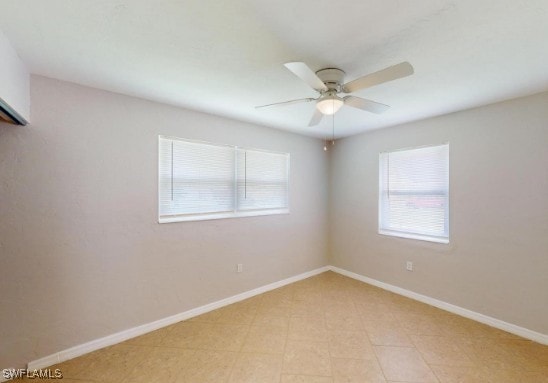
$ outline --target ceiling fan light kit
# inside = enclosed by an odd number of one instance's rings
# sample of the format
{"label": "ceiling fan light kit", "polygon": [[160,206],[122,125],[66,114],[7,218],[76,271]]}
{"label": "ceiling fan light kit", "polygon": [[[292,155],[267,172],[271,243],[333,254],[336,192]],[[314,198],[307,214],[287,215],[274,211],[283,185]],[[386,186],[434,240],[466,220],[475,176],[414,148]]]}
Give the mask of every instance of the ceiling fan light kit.
{"label": "ceiling fan light kit", "polygon": [[292,62],[284,64],[285,67],[320,94],[318,98],[306,98],[259,106],[255,108],[260,108],[285,105],[305,102],[316,101],[316,110],[307,126],[314,126],[320,123],[324,115],[334,115],[343,105],[346,105],[369,112],[379,114],[384,112],[390,108],[388,105],[350,95],[342,97],[339,96],[340,93],[348,94],[387,82],[408,76],[414,73],[414,69],[411,64],[407,62],[403,62],[376,72],[360,77],[345,84],[344,81],[345,72],[337,68],[327,68],[314,72],[304,62]]}
{"label": "ceiling fan light kit", "polygon": [[320,97],[316,104],[316,108],[324,115],[331,115],[337,112],[341,108],[344,103],[344,100],[335,94],[327,95]]}

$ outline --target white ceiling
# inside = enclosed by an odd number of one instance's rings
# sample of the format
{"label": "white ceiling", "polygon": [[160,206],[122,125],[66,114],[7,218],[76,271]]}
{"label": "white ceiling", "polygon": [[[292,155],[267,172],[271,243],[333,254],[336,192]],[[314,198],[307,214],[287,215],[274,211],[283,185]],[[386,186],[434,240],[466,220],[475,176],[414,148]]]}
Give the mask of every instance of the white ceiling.
{"label": "white ceiling", "polygon": [[548,90],[548,1],[544,0],[343,0],[229,0],[0,0],[0,26],[32,73],[269,126],[318,137],[331,136],[332,120],[325,117],[321,126],[306,127],[314,109],[313,103],[293,105],[267,110],[256,110],[254,106],[298,98],[315,97],[316,93],[281,65],[289,61],[305,61],[314,71],[326,67],[338,67],[346,72],[346,81],[403,61],[408,61],[416,68],[413,76],[360,91],[356,95],[390,105],[391,109],[381,116],[346,107],[335,115],[335,133],[339,137]]}

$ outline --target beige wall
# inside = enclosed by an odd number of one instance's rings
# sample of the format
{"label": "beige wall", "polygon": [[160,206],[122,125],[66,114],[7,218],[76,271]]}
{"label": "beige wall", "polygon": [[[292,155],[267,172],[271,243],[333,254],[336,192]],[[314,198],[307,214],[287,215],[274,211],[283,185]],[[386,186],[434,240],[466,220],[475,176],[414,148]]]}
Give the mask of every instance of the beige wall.
{"label": "beige wall", "polygon": [[[27,362],[88,341],[155,320],[326,265],[327,261],[327,158],[321,141],[296,135],[40,77],[31,77],[32,124],[24,128],[0,123],[0,308],[0,368],[21,367]],[[161,134],[291,153],[291,214],[168,224],[157,224],[157,138]],[[235,273],[236,263],[244,263],[244,273]]]}
{"label": "beige wall", "polygon": [[[330,163],[330,248],[331,264],[368,277],[432,297],[548,335],[548,93],[536,95],[355,136],[337,142]],[[378,235],[378,152],[409,147],[445,143],[450,142],[450,244],[446,245]],[[405,260],[414,261],[415,271],[406,272]]]}

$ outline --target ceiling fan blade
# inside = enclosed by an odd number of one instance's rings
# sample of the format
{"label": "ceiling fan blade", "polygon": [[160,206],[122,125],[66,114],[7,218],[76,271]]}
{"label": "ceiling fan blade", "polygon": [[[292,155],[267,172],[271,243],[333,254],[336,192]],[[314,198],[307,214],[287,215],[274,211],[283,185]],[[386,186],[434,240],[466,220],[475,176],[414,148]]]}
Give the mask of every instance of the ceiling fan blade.
{"label": "ceiling fan blade", "polygon": [[346,93],[351,93],[366,88],[397,79],[408,76],[414,73],[414,69],[410,63],[406,62],[401,63],[358,78],[343,85],[343,91]]}
{"label": "ceiling fan blade", "polygon": [[380,114],[384,112],[390,108],[390,106],[369,100],[354,96],[347,96],[343,98],[346,105],[373,113]]}
{"label": "ceiling fan blade", "polygon": [[315,111],[308,125],[310,127],[318,125],[321,121],[324,115],[317,109],[315,107]]}
{"label": "ceiling fan blade", "polygon": [[264,108],[268,107],[272,107],[290,105],[305,102],[310,102],[316,100],[313,98],[302,98],[304,99],[299,99],[282,102],[275,103],[258,106],[255,106],[256,109]]}
{"label": "ceiling fan blade", "polygon": [[318,91],[322,90],[325,91],[328,89],[321,79],[303,62],[290,62],[283,65],[294,74],[314,89]]}

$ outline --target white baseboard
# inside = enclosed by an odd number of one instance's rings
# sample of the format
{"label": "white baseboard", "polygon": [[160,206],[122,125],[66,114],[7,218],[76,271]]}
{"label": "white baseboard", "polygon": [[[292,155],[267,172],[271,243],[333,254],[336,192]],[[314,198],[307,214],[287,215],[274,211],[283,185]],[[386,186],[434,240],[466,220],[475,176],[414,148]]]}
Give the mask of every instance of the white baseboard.
{"label": "white baseboard", "polygon": [[537,332],[479,313],[439,300],[408,290],[392,285],[352,272],[333,266],[329,266],[330,270],[340,274],[378,287],[391,292],[410,298],[447,311],[479,322],[522,337],[548,346],[548,335]]}
{"label": "white baseboard", "polygon": [[320,268],[288,278],[239,294],[202,306],[165,318],[146,324],[132,328],[67,349],[30,362],[29,361],[27,369],[31,370],[45,368],[91,352],[106,347],[119,343],[124,341],[150,332],[205,313],[252,297],[277,288],[299,281],[330,270],[330,266],[325,266]]}
{"label": "white baseboard", "polygon": [[45,368],[105,347],[110,346],[170,325],[243,300],[274,289],[302,280],[329,270],[401,295],[439,308],[458,315],[462,316],[543,344],[548,345],[548,335],[540,333],[494,318],[442,301],[367,277],[333,266],[326,266],[307,272],[239,294],[199,307],[165,318],[146,324],[129,329],[64,350],[27,363],[29,370]]}

